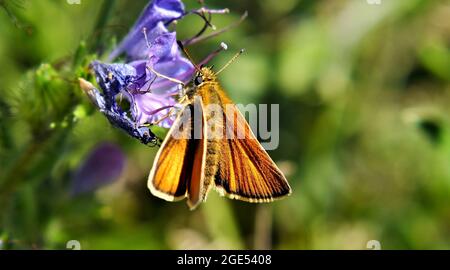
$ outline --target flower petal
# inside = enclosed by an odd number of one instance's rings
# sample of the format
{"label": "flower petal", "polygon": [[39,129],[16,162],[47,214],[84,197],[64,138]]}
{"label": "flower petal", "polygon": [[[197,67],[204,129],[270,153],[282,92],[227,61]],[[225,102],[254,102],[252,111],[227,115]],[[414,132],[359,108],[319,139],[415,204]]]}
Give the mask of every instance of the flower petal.
{"label": "flower petal", "polygon": [[158,31],[164,30],[159,25],[158,27],[159,22],[166,24],[176,19],[181,18],[184,14],[184,4],[179,0],[155,0],[147,5],[137,21],[130,31],[115,50],[110,54],[109,59],[111,61],[120,55],[125,52],[130,60],[142,59],[142,53],[146,51],[145,48],[147,46],[143,37],[143,30],[147,29],[147,34],[152,32],[156,26]]}
{"label": "flower petal", "polygon": [[[182,57],[178,57],[172,61],[158,62],[160,63],[155,64],[154,69],[158,72],[168,77],[174,78],[178,80],[183,82],[187,82],[192,76],[195,71],[194,67],[190,61]],[[178,84],[169,80],[162,78],[157,78],[153,84],[151,88],[153,93],[159,94],[166,93],[171,93],[170,89],[173,90],[178,90]]]}
{"label": "flower petal", "polygon": [[173,121],[173,117],[166,117],[172,107],[174,107],[176,103],[173,98],[167,98],[167,96],[150,93],[146,93],[142,94],[137,94],[133,95],[135,107],[135,118],[137,122],[141,124],[146,123],[153,123],[160,120],[162,118],[166,118],[158,124],[163,127],[168,128],[172,125]]}
{"label": "flower petal", "polygon": [[[127,132],[131,136],[139,140],[144,144],[155,143],[156,137],[147,126],[140,126],[134,121],[133,121],[128,117],[126,112],[123,112],[117,104],[114,96],[108,96],[106,99],[104,94],[102,93],[91,84],[83,79],[79,79],[80,85],[82,89],[88,96],[95,106],[96,105],[100,112],[102,112],[113,126],[117,127]],[[107,107],[105,99],[109,100],[111,104]],[[131,95],[125,97],[131,99],[133,99]],[[135,103],[129,102],[133,105]]]}
{"label": "flower petal", "polygon": [[96,80],[100,87],[103,92],[103,95],[105,99],[105,106],[107,109],[111,109],[117,112],[121,112],[120,107],[116,105],[115,99],[116,95],[123,91],[131,82],[135,80],[136,76],[136,69],[132,66],[125,64],[108,64],[95,61],[90,64],[96,74]]}

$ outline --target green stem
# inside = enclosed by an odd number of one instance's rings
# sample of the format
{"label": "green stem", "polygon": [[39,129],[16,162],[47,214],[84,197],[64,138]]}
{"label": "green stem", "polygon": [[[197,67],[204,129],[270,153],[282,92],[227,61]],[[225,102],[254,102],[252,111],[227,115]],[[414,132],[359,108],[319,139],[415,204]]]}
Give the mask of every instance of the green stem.
{"label": "green stem", "polygon": [[235,218],[233,210],[230,206],[230,202],[226,198],[218,196],[217,192],[211,192],[208,196],[208,202],[201,206],[205,217],[207,227],[214,242],[221,244],[220,248],[231,249],[240,249],[244,248],[244,245],[236,218]]}
{"label": "green stem", "polygon": [[272,213],[272,206],[270,205],[263,204],[257,206],[256,211],[254,229],[254,250],[268,250],[272,249],[272,224],[273,220]]}
{"label": "green stem", "polygon": [[31,163],[35,153],[40,152],[42,148],[46,143],[42,141],[32,141],[22,153],[8,172],[5,174],[3,179],[0,184],[0,209],[5,209],[8,200],[10,196],[14,191],[16,187],[20,186],[21,182],[25,180],[24,173],[28,172],[27,167]]}

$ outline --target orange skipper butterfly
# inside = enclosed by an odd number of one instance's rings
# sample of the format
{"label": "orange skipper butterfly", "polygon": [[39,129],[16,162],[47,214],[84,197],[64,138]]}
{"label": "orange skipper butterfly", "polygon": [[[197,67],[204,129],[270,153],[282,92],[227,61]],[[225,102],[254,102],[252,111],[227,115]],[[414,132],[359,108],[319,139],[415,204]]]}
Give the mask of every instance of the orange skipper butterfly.
{"label": "orange skipper butterfly", "polygon": [[168,132],[155,158],[148,180],[148,187],[153,195],[168,201],[176,201],[187,198],[187,204],[191,210],[196,208],[201,202],[205,201],[209,191],[213,188],[221,194],[230,198],[254,203],[269,202],[283,197],[291,193],[291,189],[285,177],[255,137],[244,117],[225,93],[217,79],[217,75],[243,51],[241,51],[219,71],[215,73],[208,67],[199,67],[195,65],[197,72],[190,87],[180,101],[182,106],[173,125]]}

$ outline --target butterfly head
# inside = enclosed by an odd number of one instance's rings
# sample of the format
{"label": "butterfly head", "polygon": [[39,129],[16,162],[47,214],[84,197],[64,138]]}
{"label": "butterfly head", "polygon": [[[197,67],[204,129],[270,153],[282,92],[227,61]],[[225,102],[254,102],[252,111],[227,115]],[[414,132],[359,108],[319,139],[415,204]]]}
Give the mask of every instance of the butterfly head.
{"label": "butterfly head", "polygon": [[195,76],[193,81],[195,86],[199,86],[204,83],[207,82],[211,82],[216,81],[216,75],[212,69],[208,67],[202,67],[199,72],[197,72]]}

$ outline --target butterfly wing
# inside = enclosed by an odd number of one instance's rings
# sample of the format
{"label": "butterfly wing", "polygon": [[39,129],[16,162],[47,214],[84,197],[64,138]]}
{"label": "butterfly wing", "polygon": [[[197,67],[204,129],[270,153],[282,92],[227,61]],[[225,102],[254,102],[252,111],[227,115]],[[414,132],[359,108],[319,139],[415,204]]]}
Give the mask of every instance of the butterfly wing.
{"label": "butterfly wing", "polygon": [[190,137],[192,126],[192,122],[191,113],[192,109],[191,105],[186,105],[181,111],[166,136],[155,158],[148,180],[148,187],[153,195],[162,199],[169,201],[175,201],[180,200],[186,197],[187,185],[190,178],[192,161],[189,159],[195,149],[191,142]]}
{"label": "butterfly wing", "polygon": [[221,158],[219,162],[219,168],[215,180],[215,186],[219,193],[226,195],[233,199],[238,199],[250,202],[269,202],[287,195],[291,194],[291,189],[284,175],[275,164],[256,138],[245,119],[237,108],[223,93],[219,93],[221,96],[221,100],[224,105],[224,124],[226,137],[221,142]]}
{"label": "butterfly wing", "polygon": [[193,137],[192,143],[194,146],[194,151],[193,156],[189,157],[194,159],[192,161],[192,171],[190,180],[187,187],[188,191],[187,193],[188,199],[187,203],[190,209],[193,210],[203,201],[204,195],[206,192],[206,188],[204,184],[204,176],[206,156],[207,153],[206,148],[207,146],[205,137],[206,129],[205,120],[205,116],[203,112],[203,104],[201,99],[199,96],[195,96],[193,102],[193,131],[192,135]]}
{"label": "butterfly wing", "polygon": [[[152,194],[167,201],[176,201],[187,197],[189,208],[194,209],[202,201],[204,189],[203,182],[204,161],[206,157],[206,142],[203,138],[204,128],[201,98],[196,97],[191,104],[187,105],[183,108],[166,136],[155,158],[148,180],[148,186]],[[201,132],[198,135],[194,132]]]}

